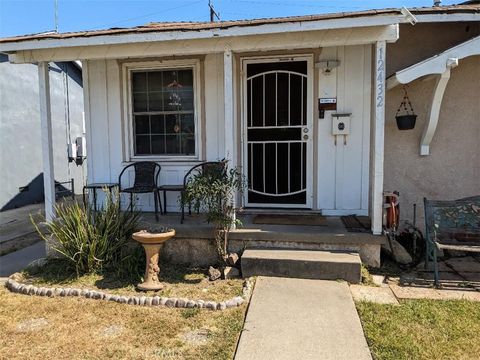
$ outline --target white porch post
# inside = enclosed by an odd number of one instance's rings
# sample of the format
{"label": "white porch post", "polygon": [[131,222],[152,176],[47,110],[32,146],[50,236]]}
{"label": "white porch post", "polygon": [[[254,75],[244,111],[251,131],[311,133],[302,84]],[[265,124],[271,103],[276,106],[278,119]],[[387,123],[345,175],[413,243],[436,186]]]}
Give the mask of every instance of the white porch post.
{"label": "white porch post", "polygon": [[[236,167],[236,148],[234,105],[234,92],[233,73],[234,69],[233,62],[233,54],[230,48],[226,47],[224,51],[224,121],[225,127],[224,131],[225,139],[225,159],[229,161],[229,167],[233,168]],[[231,200],[234,208],[236,207],[236,196],[235,194]]]}
{"label": "white porch post", "polygon": [[232,51],[227,47],[224,52],[224,107],[225,139],[225,157],[229,162],[232,167],[236,166],[235,136],[234,115],[234,100],[233,77],[233,56]]}
{"label": "white porch post", "polygon": [[375,48],[375,63],[374,82],[375,86],[374,93],[374,101],[375,107],[373,129],[373,156],[372,179],[372,199],[371,203],[372,209],[371,213],[372,219],[372,232],[377,235],[382,233],[383,192],[384,170],[384,140],[385,118],[385,67],[386,45],[385,41],[377,41]]}
{"label": "white porch post", "polygon": [[40,112],[42,144],[43,175],[45,204],[45,212],[46,220],[49,221],[53,220],[55,216],[55,212],[54,208],[55,204],[55,194],[54,171],[53,153],[52,132],[51,106],[50,99],[49,68],[48,62],[38,62],[39,88]]}

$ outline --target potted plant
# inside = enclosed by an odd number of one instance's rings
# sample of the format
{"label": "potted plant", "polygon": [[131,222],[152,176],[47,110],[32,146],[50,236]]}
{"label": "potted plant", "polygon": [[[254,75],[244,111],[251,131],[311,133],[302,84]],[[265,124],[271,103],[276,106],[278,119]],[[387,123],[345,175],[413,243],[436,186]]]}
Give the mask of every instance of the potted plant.
{"label": "potted plant", "polygon": [[[406,86],[404,86],[404,96],[402,101],[397,111],[395,116],[397,124],[398,130],[410,130],[415,127],[417,115],[415,114],[411,103],[408,97]],[[404,114],[400,114],[401,109],[403,106]],[[410,110],[407,109],[407,103],[409,104]]]}

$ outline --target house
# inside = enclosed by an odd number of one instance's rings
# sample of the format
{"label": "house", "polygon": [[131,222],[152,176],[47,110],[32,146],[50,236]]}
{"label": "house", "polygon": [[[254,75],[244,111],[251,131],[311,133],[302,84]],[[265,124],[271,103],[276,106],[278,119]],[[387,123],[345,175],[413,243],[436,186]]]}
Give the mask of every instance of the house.
{"label": "house", "polygon": [[[53,216],[51,125],[47,62],[81,60],[83,75],[89,182],[113,182],[126,164],[142,160],[153,160],[161,163],[160,183],[179,184],[187,170],[201,161],[227,158],[231,166],[240,167],[248,180],[248,192],[234,200],[242,207],[317,210],[328,216],[353,214],[370,216],[372,235],[382,234],[383,190],[399,190],[402,197],[402,217],[410,220],[413,203],[420,203],[422,197],[453,198],[480,193],[479,109],[480,59],[480,5],[473,3],[464,5],[406,9],[390,9],[281,18],[210,23],[157,23],[131,28],[59,34],[43,34],[0,39],[0,51],[8,53],[11,63],[39,63],[44,149],[43,154],[48,216]],[[406,83],[409,97],[418,117],[414,130],[400,131],[395,124],[395,112],[403,97],[402,85]],[[370,263],[379,265],[380,243],[369,239]],[[140,199],[142,210],[153,211],[153,198],[148,196]],[[177,210],[176,194],[169,193],[168,210]]]}
{"label": "house", "polygon": [[[19,65],[9,64],[7,54],[0,54],[0,159],[2,179],[0,190],[0,211],[7,210],[42,201],[44,196],[42,157],[42,144],[39,103],[38,98],[38,72],[36,64],[23,64]],[[49,71],[51,83],[51,102],[53,159],[56,168],[57,194],[62,195],[61,189],[76,193],[81,193],[86,173],[86,166],[80,166],[69,160],[67,146],[83,135],[83,97],[81,67],[73,62],[57,62],[49,64]]]}

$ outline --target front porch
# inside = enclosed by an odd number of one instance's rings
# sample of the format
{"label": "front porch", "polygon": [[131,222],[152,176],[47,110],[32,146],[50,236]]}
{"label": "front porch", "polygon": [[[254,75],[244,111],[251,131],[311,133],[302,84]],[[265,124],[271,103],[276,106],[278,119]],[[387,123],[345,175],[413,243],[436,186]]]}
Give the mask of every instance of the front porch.
{"label": "front porch", "polygon": [[[386,237],[363,232],[349,232],[339,216],[324,216],[324,226],[255,224],[253,218],[257,215],[251,213],[239,213],[238,217],[243,225],[230,233],[229,251],[241,253],[247,248],[263,248],[313,250],[358,252],[363,264],[375,267],[380,267],[380,246],[386,242]],[[184,224],[180,224],[180,213],[171,213],[161,216],[158,224],[153,213],[142,213],[142,221],[148,225],[169,227],[176,229],[176,237],[167,242],[162,251],[167,260],[176,263],[189,263],[199,266],[209,265],[216,260],[216,253],[212,239],[212,226],[206,222],[203,214],[195,214],[186,217]]]}

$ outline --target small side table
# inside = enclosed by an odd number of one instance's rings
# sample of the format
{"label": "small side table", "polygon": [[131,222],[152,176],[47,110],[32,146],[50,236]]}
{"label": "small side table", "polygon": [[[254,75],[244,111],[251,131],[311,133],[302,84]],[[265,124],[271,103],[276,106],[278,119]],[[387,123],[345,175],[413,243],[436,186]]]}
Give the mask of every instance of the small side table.
{"label": "small side table", "polygon": [[97,189],[107,189],[107,191],[111,193],[114,188],[117,187],[118,189],[119,184],[117,183],[90,183],[92,184],[88,184],[83,187],[83,200],[84,206],[86,203],[86,195],[87,191],[92,190],[93,190],[93,192],[94,210],[97,211]]}
{"label": "small side table", "polygon": [[168,213],[167,212],[167,207],[166,192],[169,191],[181,192],[184,190],[184,186],[182,185],[162,185],[158,187],[159,191],[163,191],[164,207],[164,214]]}

